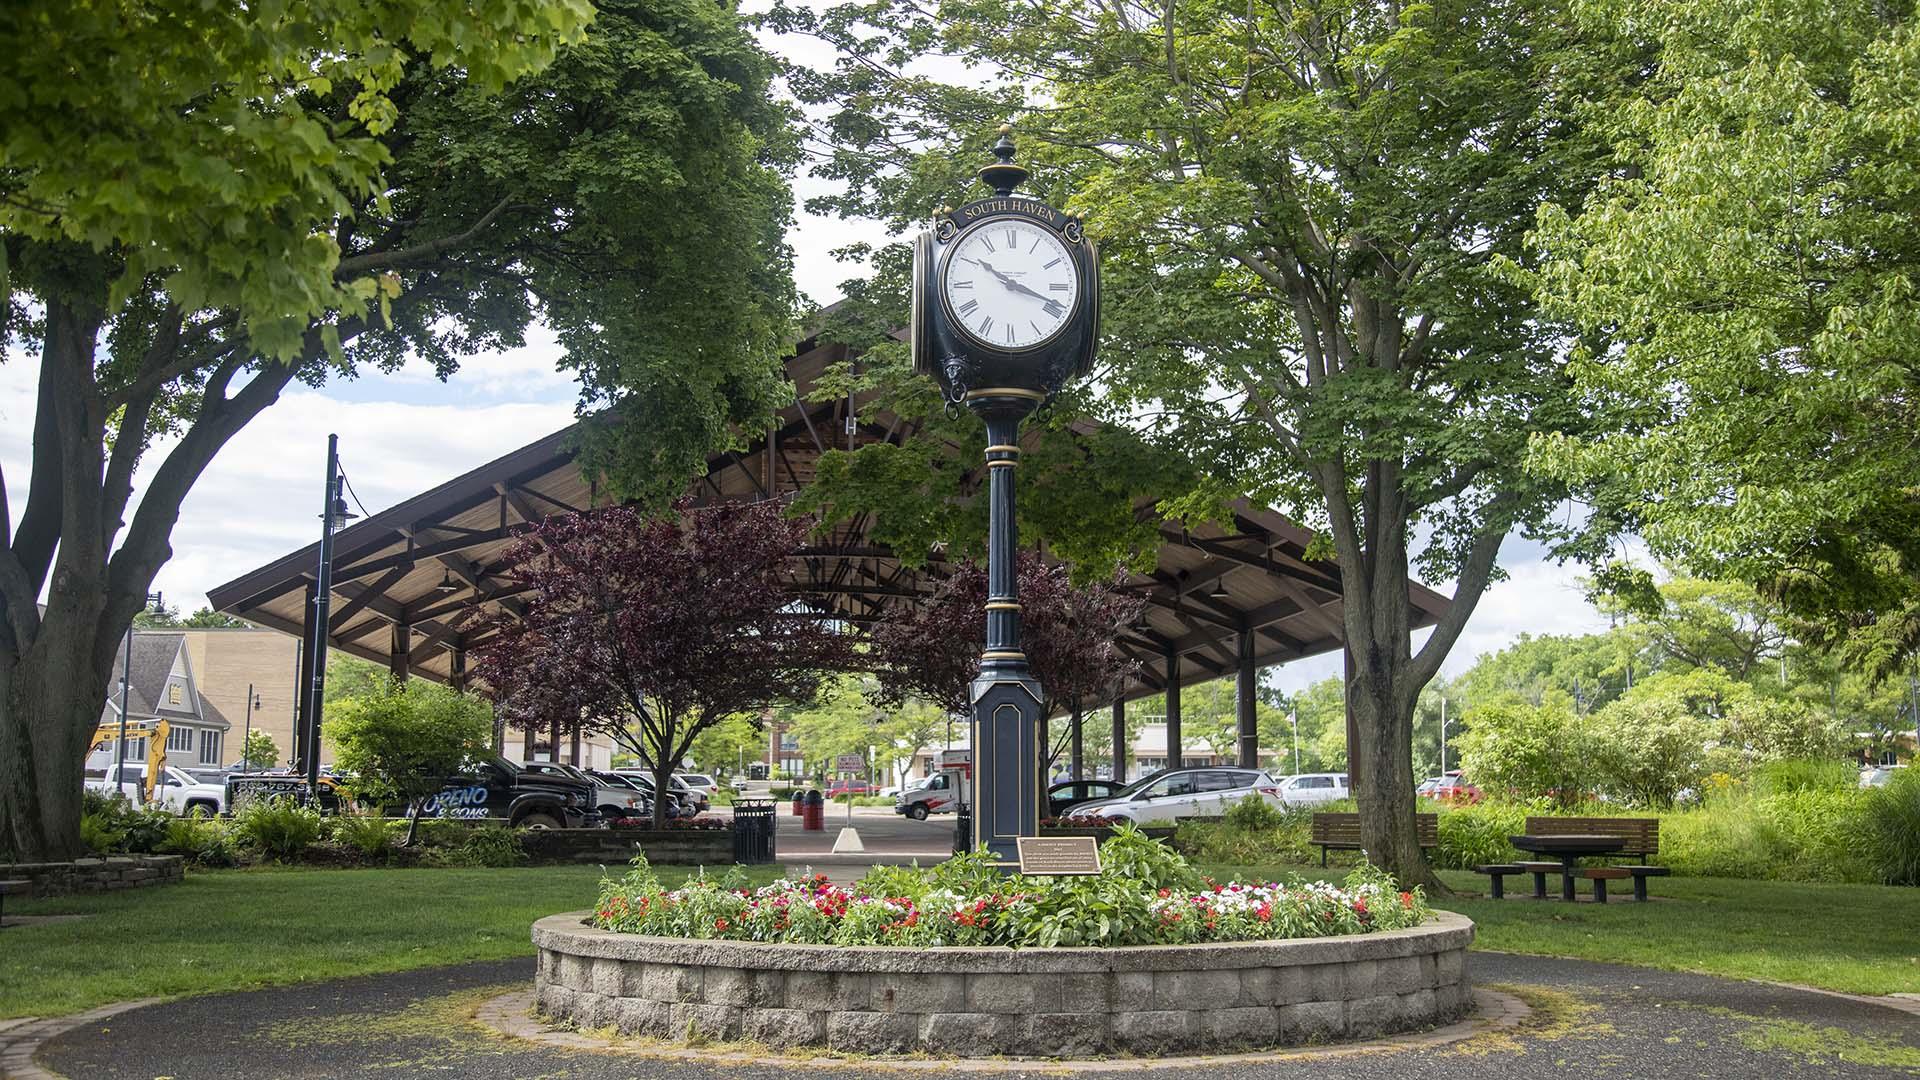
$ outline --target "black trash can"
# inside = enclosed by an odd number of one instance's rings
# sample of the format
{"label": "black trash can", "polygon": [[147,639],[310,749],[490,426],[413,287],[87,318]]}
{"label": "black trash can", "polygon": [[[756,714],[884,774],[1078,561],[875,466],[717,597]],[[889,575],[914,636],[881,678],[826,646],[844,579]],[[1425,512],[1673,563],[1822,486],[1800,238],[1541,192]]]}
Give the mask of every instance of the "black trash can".
{"label": "black trash can", "polygon": [[776,803],[769,800],[745,800],[734,804],[732,833],[734,862],[743,865],[759,865],[775,862]]}
{"label": "black trash can", "polygon": [[964,804],[957,808],[953,847],[954,854],[966,854],[972,850],[971,833],[971,816],[970,807]]}

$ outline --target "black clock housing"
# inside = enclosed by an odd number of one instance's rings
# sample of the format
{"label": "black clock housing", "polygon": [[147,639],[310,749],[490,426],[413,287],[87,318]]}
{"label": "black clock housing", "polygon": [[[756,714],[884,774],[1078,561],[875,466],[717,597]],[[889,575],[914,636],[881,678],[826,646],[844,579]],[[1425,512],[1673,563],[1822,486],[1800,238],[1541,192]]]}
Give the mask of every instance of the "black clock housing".
{"label": "black clock housing", "polygon": [[[1012,194],[1010,183],[1006,191],[937,215],[931,228],[916,237],[914,251],[911,334],[915,371],[935,377],[948,400],[958,403],[992,390],[1016,390],[1030,396],[1052,397],[1071,378],[1084,376],[1091,370],[1098,331],[1098,255],[1094,243],[1084,235],[1080,222],[1041,201]],[[1062,327],[1043,341],[1024,349],[995,348],[960,330],[946,300],[945,275],[951,272],[951,248],[963,233],[982,224],[1014,218],[1052,231],[1073,260],[1080,285]],[[1003,137],[1004,154],[1000,163],[1023,178],[1026,172],[1011,164],[1011,142]],[[1005,176],[995,176],[996,165],[980,170],[992,182]]]}

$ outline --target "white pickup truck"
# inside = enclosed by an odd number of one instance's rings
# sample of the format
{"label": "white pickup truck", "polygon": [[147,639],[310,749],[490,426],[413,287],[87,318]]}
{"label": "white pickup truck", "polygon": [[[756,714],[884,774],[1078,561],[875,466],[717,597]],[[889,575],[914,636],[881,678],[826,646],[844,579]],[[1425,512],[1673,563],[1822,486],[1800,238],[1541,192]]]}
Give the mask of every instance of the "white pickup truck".
{"label": "white pickup truck", "polygon": [[[153,802],[156,806],[182,816],[214,816],[226,812],[226,790],[223,784],[204,782],[182,769],[172,766],[164,766],[154,791]],[[146,775],[145,762],[128,762],[117,786],[122,794],[137,805]],[[86,780],[86,786],[89,790],[112,795],[116,788],[113,765],[109,765],[103,776]]]}

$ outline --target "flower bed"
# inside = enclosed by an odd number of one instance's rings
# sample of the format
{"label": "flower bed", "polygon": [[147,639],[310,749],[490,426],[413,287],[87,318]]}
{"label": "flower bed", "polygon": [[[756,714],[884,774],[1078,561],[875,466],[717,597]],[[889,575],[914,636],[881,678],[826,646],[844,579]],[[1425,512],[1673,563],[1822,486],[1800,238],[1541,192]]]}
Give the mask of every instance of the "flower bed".
{"label": "flower bed", "polygon": [[677,889],[666,889],[642,858],[625,878],[605,882],[591,921],[602,930],[667,937],[838,945],[1049,947],[1178,944],[1350,935],[1417,926],[1432,913],[1419,891],[1399,891],[1386,875],[1368,866],[1355,870],[1343,888],[1324,883],[1216,883],[1200,875],[1176,854],[1132,828],[1117,830],[1105,849],[1101,874],[1077,877],[1005,877],[984,853],[958,857],[931,869],[876,867],[851,888],[832,885],[822,876],[747,889],[735,875],[696,879]]}

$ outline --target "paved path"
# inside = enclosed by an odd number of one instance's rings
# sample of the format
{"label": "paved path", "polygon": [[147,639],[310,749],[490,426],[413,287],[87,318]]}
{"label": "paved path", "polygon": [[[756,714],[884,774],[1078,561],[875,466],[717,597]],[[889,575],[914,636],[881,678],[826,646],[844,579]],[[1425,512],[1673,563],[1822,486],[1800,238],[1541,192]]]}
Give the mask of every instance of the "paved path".
{"label": "paved path", "polygon": [[[1524,1026],[1447,1046],[1396,1050],[1363,1056],[1311,1057],[1174,1070],[1151,1075],[1214,1080],[1283,1080],[1330,1077],[1346,1080],[1538,1080],[1543,1076],[1598,1076],[1637,1080],[1818,1077],[1827,1080],[1920,1075],[1920,1018],[1880,1005],[1781,987],[1595,963],[1478,953],[1471,960],[1475,983],[1508,989],[1536,1007]],[[75,1080],[244,1080],[355,1077],[503,1080],[773,1080],[803,1071],[849,1080],[899,1079],[881,1063],[790,1067],[709,1064],[626,1053],[555,1049],[503,1038],[471,1020],[475,1008],[505,991],[524,988],[531,979],[532,960],[518,960],[190,999],[100,1017],[50,1039],[38,1048],[38,1065]],[[1130,1075],[1117,1068],[1076,1074],[1081,1077]]]}

